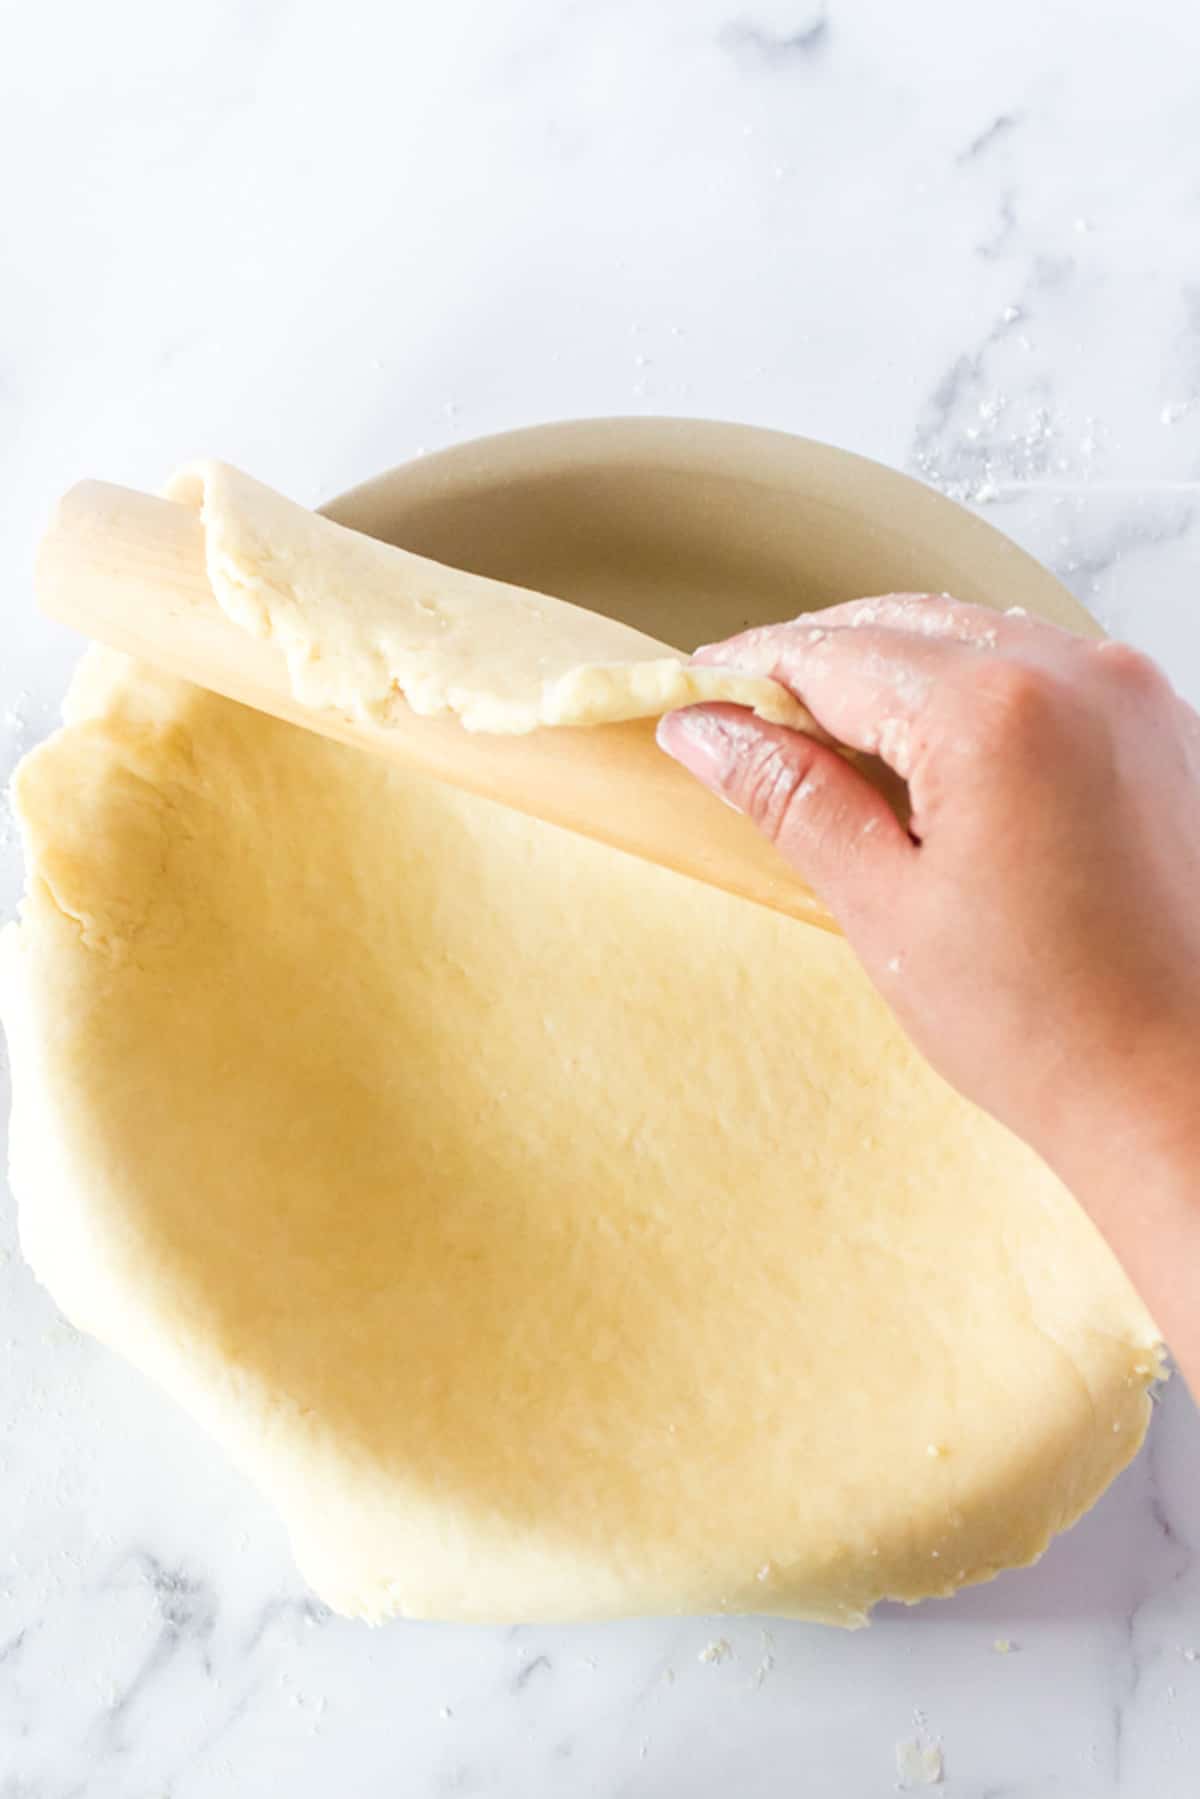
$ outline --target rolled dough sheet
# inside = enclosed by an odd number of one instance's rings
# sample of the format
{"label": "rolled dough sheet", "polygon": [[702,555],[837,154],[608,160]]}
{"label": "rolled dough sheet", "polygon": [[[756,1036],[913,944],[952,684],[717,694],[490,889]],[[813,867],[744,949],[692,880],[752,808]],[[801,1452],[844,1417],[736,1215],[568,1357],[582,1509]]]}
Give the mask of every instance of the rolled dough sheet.
{"label": "rolled dough sheet", "polygon": [[293,692],[303,703],[385,723],[401,704],[422,715],[454,714],[471,731],[524,734],[541,726],[589,726],[655,716],[699,701],[726,700],[749,707],[765,719],[822,735],[809,712],[776,681],[714,667],[693,667],[677,652],[621,622],[546,595],[450,568],[346,528],[297,505],[236,469],[211,460],[183,470],[168,485],[167,496],[198,509],[204,524],[208,574],[220,607],[243,629],[278,643],[286,657]]}
{"label": "rolled dough sheet", "polygon": [[[66,1313],[177,1396],[286,1517],[301,1568],[321,1597],[346,1614],[503,1620],[682,1611],[777,1611],[853,1626],[884,1596],[913,1601],[1028,1561],[1095,1499],[1140,1444],[1159,1358],[1153,1324],[1087,1219],[1032,1153],[951,1092],[912,1052],[841,940],[101,652],[91,653],[69,692],[65,729],[25,760],[15,784],[29,878],[19,926],[4,933],[0,995],[14,1074],[12,1169],[25,1252]],[[299,550],[265,545],[299,589]]]}

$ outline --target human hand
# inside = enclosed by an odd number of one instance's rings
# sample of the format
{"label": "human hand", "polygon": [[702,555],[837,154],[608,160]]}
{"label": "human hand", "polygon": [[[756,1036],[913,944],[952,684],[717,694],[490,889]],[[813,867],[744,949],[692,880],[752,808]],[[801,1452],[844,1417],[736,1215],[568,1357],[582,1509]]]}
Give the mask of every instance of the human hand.
{"label": "human hand", "polygon": [[1163,1154],[1191,1171],[1200,1148],[1200,721],[1152,662],[1124,644],[1092,642],[1038,621],[929,596],[898,595],[846,604],[704,648],[697,659],[776,678],[796,693],[833,738],[878,757],[908,783],[912,821],[907,831],[862,771],[825,745],[726,705],[695,707],[660,721],[661,746],[750,817],[831,906],[852,944],[918,1047],[949,1081],[1031,1143],[1073,1186],[1113,1237],[1103,1182]]}

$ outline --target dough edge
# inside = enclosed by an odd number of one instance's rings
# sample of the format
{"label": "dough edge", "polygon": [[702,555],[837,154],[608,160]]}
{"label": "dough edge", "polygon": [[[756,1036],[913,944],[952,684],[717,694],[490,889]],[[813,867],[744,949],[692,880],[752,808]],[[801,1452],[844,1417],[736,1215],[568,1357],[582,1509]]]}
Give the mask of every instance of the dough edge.
{"label": "dough edge", "polygon": [[700,703],[727,702],[752,710],[760,719],[830,741],[800,701],[775,679],[699,664],[627,625],[556,598],[457,570],[365,536],[294,503],[231,465],[208,459],[184,466],[167,482],[166,496],[200,512],[209,578],[220,607],[242,630],[277,641],[285,654],[294,696],[313,708],[333,707],[385,726],[400,701],[423,716],[456,716],[467,731],[523,735],[543,727],[590,728],[648,717]]}

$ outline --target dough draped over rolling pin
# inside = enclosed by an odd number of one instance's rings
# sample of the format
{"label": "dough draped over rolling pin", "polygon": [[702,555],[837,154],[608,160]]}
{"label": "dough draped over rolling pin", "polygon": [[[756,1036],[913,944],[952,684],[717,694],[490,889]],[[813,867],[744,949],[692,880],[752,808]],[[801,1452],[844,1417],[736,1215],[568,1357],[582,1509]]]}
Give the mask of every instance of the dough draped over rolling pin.
{"label": "dough draped over rolling pin", "polygon": [[654,716],[701,701],[725,700],[749,707],[766,720],[821,734],[805,707],[774,680],[709,666],[692,666],[683,656],[624,623],[544,594],[461,571],[370,538],[305,509],[229,465],[208,461],[180,471],[168,485],[168,496],[198,509],[204,525],[209,577],[222,610],[243,629],[277,641],[285,653],[294,694],[311,707],[332,707],[382,723],[399,702],[424,715],[455,714],[467,730],[518,735],[545,726],[588,726]]}

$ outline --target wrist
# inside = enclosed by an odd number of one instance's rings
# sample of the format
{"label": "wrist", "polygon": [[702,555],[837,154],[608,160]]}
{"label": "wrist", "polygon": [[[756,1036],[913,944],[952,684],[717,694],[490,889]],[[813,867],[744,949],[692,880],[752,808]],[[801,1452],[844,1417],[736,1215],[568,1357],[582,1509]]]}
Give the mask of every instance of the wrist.
{"label": "wrist", "polygon": [[1135,1191],[1139,1177],[1153,1172],[1179,1186],[1179,1197],[1200,1208],[1200,1031],[1194,1043],[1156,1057],[1140,1056],[1137,1065],[1118,1069],[1106,1078],[1080,1076],[1078,1101],[1057,1106],[1041,1123],[1034,1146],[1068,1184],[1120,1185]]}
{"label": "wrist", "polygon": [[1192,1052],[1187,1068],[1174,1064],[1171,1076],[1136,1085],[1127,1081],[1105,1096],[1092,1089],[1078,1119],[1065,1114],[1048,1130],[1046,1142],[1034,1145],[1100,1229],[1193,1382],[1200,1375],[1200,1054]]}

